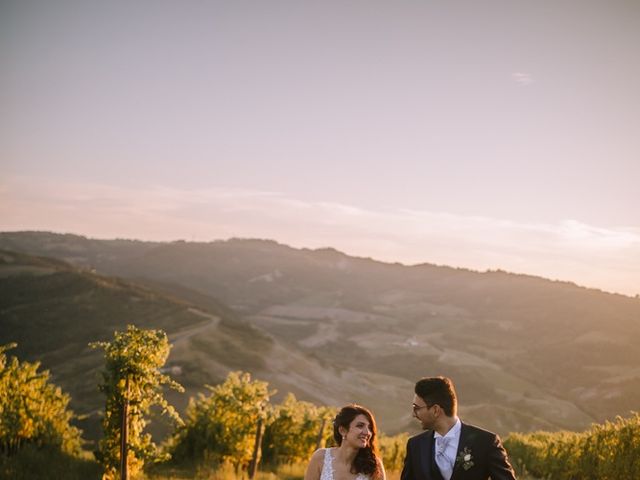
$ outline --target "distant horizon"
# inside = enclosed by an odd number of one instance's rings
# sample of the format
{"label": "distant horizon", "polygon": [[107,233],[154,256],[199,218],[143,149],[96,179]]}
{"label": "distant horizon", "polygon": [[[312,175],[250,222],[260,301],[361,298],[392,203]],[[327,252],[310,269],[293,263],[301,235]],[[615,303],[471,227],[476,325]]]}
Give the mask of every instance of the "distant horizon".
{"label": "distant horizon", "polygon": [[0,59],[6,70],[0,93],[0,229],[72,231],[99,238],[123,237],[148,239],[275,238],[287,244],[314,248],[324,245],[383,261],[459,265],[478,271],[498,269],[557,279],[630,296],[640,294],[640,121],[640,54],[640,3],[620,0],[587,3],[578,0],[522,2],[434,2],[294,2],[286,0],[245,5],[238,2],[198,2],[189,4],[143,0],[131,3],[32,0],[0,3]]}
{"label": "distant horizon", "polygon": [[285,247],[300,250],[318,251],[323,250],[333,250],[350,258],[370,260],[375,262],[406,267],[418,267],[423,265],[460,270],[481,274],[488,273],[503,273],[511,275],[530,277],[556,283],[565,283],[581,288],[598,291],[606,294],[619,295],[629,298],[639,298],[640,294],[630,294],[607,290],[599,287],[584,285],[570,279],[553,278],[521,271],[512,271],[501,267],[482,269],[477,269],[462,265],[454,265],[437,263],[427,260],[416,263],[410,263],[397,260],[383,259],[351,253],[330,245],[313,247],[290,244],[274,238],[260,237],[248,237],[234,236],[226,238],[216,238],[208,240],[192,240],[181,238],[159,240],[129,237],[111,237],[95,236],[78,233],[36,229],[34,230],[1,230],[0,234],[9,233],[38,233],[60,235],[70,235],[98,241],[125,241],[145,243],[157,243],[161,244],[180,243],[206,244],[219,242],[242,241],[257,241],[272,242]]}

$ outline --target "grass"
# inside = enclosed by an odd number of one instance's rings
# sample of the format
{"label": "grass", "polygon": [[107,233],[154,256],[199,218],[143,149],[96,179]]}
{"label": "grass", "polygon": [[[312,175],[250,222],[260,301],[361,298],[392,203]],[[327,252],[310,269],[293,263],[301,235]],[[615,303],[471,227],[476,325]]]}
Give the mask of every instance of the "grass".
{"label": "grass", "polygon": [[[77,456],[68,455],[56,450],[31,446],[27,446],[17,454],[10,457],[0,454],[0,479],[23,480],[30,480],[60,478],[67,480],[100,480],[102,476],[102,469],[90,452],[84,452]],[[234,469],[231,465],[215,465],[203,463],[184,463],[178,466],[173,463],[154,465],[146,469],[146,472],[135,476],[131,480],[248,480],[248,472]],[[286,464],[274,466],[263,465],[253,480],[303,480],[307,462],[292,464]],[[400,471],[387,471],[386,480],[400,480]],[[521,480],[534,480],[530,477],[523,476]]]}
{"label": "grass", "polygon": [[[191,464],[178,467],[167,465],[159,465],[152,468],[146,475],[146,480],[185,480],[189,479],[198,480],[248,480],[248,472],[236,469],[230,465],[215,466],[204,464]],[[254,478],[256,480],[303,480],[306,464],[295,464],[293,465],[282,465],[275,467],[267,467],[263,470],[258,472]]]}
{"label": "grass", "polygon": [[0,455],[0,479],[23,480],[49,479],[82,480],[101,479],[102,471],[90,452],[85,452],[79,456],[73,456],[50,448],[38,448],[34,446],[26,446],[16,454],[11,456]]}
{"label": "grass", "polygon": [[[248,480],[248,474],[244,471],[238,471],[229,465],[215,467],[208,465],[192,465],[179,468],[161,465],[156,467],[146,476],[146,480],[185,480],[189,479],[198,480]],[[254,480],[303,480],[307,464],[305,463],[298,463],[296,464],[288,464],[270,467],[266,466],[255,475]],[[400,472],[387,472],[387,480],[400,480]]]}
{"label": "grass", "polygon": [[[44,448],[40,449],[32,446],[27,446],[18,453],[10,457],[0,454],[0,479],[23,480],[51,479],[80,480],[99,480],[102,476],[102,468],[95,460],[90,452],[84,452],[78,456],[68,455],[56,450]],[[211,465],[201,464],[192,464],[179,467],[164,465],[159,465],[152,467],[145,473],[137,475],[131,480],[248,480],[248,475],[246,471],[238,471],[229,465],[215,467]],[[253,480],[303,480],[306,464],[294,464],[268,468],[257,473]]]}
{"label": "grass", "polygon": [[[215,469],[209,466],[201,466],[194,469],[173,470],[162,468],[147,476],[147,480],[185,480],[189,479],[198,480],[248,480],[248,476],[247,472],[239,472],[228,466]],[[290,465],[282,465],[260,471],[256,474],[255,480],[303,480],[306,467],[306,463],[301,463]],[[400,480],[400,471],[386,471],[386,480]]]}
{"label": "grass", "polygon": [[[73,456],[49,449],[38,449],[34,447],[26,447],[17,454],[11,457],[0,455],[0,479],[23,480],[30,480],[60,478],[67,480],[99,480],[102,475],[102,469],[89,452],[85,452],[80,456]],[[248,480],[248,474],[244,471],[238,471],[229,465],[215,467],[211,465],[194,464],[177,467],[163,464],[152,467],[146,474],[137,475],[133,480]],[[265,466],[263,470],[257,473],[254,480],[303,480],[306,467],[306,463],[298,463],[271,467]],[[400,471],[386,471],[386,480],[400,480]],[[518,476],[522,480],[535,480],[531,476]]]}

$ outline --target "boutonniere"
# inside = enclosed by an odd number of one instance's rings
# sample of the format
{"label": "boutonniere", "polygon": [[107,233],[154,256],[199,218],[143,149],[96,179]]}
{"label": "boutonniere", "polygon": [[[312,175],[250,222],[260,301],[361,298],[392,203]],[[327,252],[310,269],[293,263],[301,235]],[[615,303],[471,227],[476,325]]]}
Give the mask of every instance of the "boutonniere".
{"label": "boutonniere", "polygon": [[473,455],[472,457],[471,451],[468,447],[464,447],[464,448],[458,455],[456,459],[456,464],[461,464],[465,471],[469,469],[474,466],[473,459]]}

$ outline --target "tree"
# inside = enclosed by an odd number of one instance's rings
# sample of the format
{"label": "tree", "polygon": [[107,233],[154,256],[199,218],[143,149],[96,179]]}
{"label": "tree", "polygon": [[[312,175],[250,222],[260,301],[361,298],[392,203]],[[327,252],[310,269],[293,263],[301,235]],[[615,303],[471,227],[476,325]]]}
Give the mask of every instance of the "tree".
{"label": "tree", "polygon": [[160,369],[165,363],[169,354],[170,346],[166,333],[161,330],[141,330],[130,324],[125,332],[115,332],[112,342],[98,342],[91,344],[94,348],[104,348],[106,365],[100,390],[106,394],[106,408],[103,423],[104,437],[100,443],[100,448],[96,455],[105,470],[105,478],[110,479],[116,478],[119,466],[124,472],[134,474],[141,469],[146,461],[155,461],[163,459],[150,434],[144,432],[152,406],[159,406],[164,413],[177,422],[181,421],[175,409],[164,399],[163,392],[164,385],[179,391],[185,390],[168,376],[161,373]]}
{"label": "tree", "polygon": [[387,436],[381,433],[378,437],[378,443],[384,466],[387,471],[400,471],[403,466],[404,458],[406,451],[406,446],[408,438],[408,434],[404,433],[393,436]]}
{"label": "tree", "polygon": [[185,424],[177,433],[173,440],[174,459],[192,458],[210,461],[215,464],[229,463],[236,468],[247,468],[252,458],[255,443],[258,420],[267,421],[270,415],[269,398],[275,392],[269,392],[267,382],[252,380],[249,373],[231,372],[223,383],[216,386],[206,386],[211,395],[199,394],[197,400],[191,399],[185,414]]}
{"label": "tree", "polygon": [[335,410],[327,407],[318,407],[311,403],[297,400],[294,394],[289,393],[281,404],[276,407],[274,417],[266,428],[263,445],[265,461],[273,464],[302,462],[308,460],[315,449],[324,445],[328,437],[332,437],[333,431],[331,420],[335,415]]}
{"label": "tree", "polygon": [[38,372],[40,363],[19,362],[15,357],[7,358],[4,352],[16,346],[16,344],[0,346],[0,451],[8,455],[14,454],[27,444],[32,444],[38,447],[50,446],[67,453],[76,453],[81,449],[80,431],[69,424],[74,413],[67,408],[70,398],[49,381],[49,371]]}

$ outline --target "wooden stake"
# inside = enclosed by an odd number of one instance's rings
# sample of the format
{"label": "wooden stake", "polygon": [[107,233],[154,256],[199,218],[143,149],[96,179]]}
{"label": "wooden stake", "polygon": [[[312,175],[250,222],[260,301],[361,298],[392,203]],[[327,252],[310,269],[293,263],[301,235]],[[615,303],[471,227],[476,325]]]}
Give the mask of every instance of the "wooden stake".
{"label": "wooden stake", "polygon": [[127,374],[126,381],[126,392],[122,408],[121,427],[121,443],[120,447],[121,473],[121,480],[129,480],[127,456],[128,458],[128,418],[129,396],[129,377]]}
{"label": "wooden stake", "polygon": [[258,419],[257,427],[255,443],[252,458],[250,465],[249,472],[249,479],[252,480],[256,474],[259,461],[262,440],[263,432],[263,418]]}

